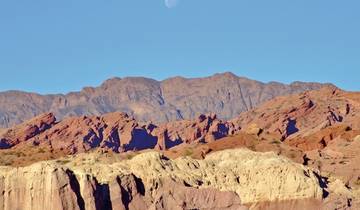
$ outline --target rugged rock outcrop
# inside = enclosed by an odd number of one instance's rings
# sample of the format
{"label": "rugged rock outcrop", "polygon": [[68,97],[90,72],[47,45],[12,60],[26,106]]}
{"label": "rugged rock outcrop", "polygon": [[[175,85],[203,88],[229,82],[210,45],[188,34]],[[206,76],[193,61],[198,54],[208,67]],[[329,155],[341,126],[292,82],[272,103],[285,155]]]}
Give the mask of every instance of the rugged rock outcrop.
{"label": "rugged rock outcrop", "polygon": [[123,78],[113,78],[106,81],[100,86],[95,88],[91,87],[87,87],[79,92],[73,92],[68,94],[42,95],[17,91],[9,91],[0,93],[0,127],[9,127],[21,123],[42,113],[48,112],[52,112],[60,119],[66,117],[88,115],[101,115],[110,112],[126,112],[140,121],[153,121],[157,123],[171,121],[181,119],[193,119],[200,113],[217,113],[221,119],[228,119],[236,117],[239,113],[247,111],[260,104],[279,95],[285,95],[293,93],[299,93],[306,90],[318,89],[329,84],[309,83],[296,82],[289,85],[274,82],[268,83],[263,83],[237,76],[231,73],[224,73],[204,78],[188,79],[180,77],[171,78],[163,81],[158,81],[146,78],[135,77]]}
{"label": "rugged rock outcrop", "polygon": [[67,118],[61,121],[47,131],[36,137],[34,141],[38,140],[40,144],[50,144],[51,148],[57,150],[70,150],[74,153],[78,152],[87,151],[93,148],[103,148],[110,149],[116,152],[127,150],[140,150],[154,147],[156,143],[156,138],[147,133],[146,129],[140,126],[134,119],[123,113],[110,113],[112,114],[107,114],[97,117],[98,116],[86,117],[88,116]]}
{"label": "rugged rock outcrop", "polygon": [[124,160],[107,164],[97,161],[96,153],[88,153],[71,158],[37,163],[30,166],[17,168],[7,167],[1,167],[0,174],[0,190],[4,193],[0,193],[0,209],[34,209],[38,210],[49,209],[154,209],[180,209],[248,209],[244,205],[250,206],[254,203],[259,202],[284,201],[296,199],[312,199],[322,202],[324,189],[315,173],[302,165],[294,163],[287,159],[272,153],[258,153],[245,150],[229,150],[211,154],[203,160],[196,160],[186,157],[171,160],[155,152],[144,153],[136,156],[129,160]]}
{"label": "rugged rock outcrop", "polygon": [[240,128],[236,128],[232,123],[219,120],[215,114],[210,114],[206,115],[202,114],[197,117],[197,120],[184,120],[171,122],[159,125],[158,127],[154,129],[152,133],[156,136],[158,136],[158,140],[157,149],[167,149],[183,143],[208,143],[224,137],[236,133],[234,132]]}
{"label": "rugged rock outcrop", "polygon": [[5,129],[1,132],[0,133],[0,148],[9,148],[15,145],[28,140],[42,133],[54,125],[56,120],[55,116],[51,113],[46,113],[48,114],[43,114],[36,117],[26,122],[9,129]]}
{"label": "rugged rock outcrop", "polygon": [[[291,96],[278,97],[265,103],[257,108],[242,114],[231,122],[240,127],[247,127],[254,124],[265,131],[274,135],[279,139],[289,141],[293,146],[305,140],[303,139],[316,134],[319,138],[317,148],[323,147],[320,141],[326,144],[330,140],[344,132],[336,132],[335,126],[345,126],[347,131],[352,130],[360,130],[360,94],[357,92],[348,92],[335,88],[327,87],[319,90],[309,91],[299,94],[289,95]],[[323,142],[320,133],[324,133]],[[333,133],[328,131],[334,131]]]}
{"label": "rugged rock outcrop", "polygon": [[233,124],[219,120],[214,114],[205,115],[201,115],[195,120],[183,120],[164,124],[157,126],[151,123],[141,125],[136,120],[124,113],[115,112],[102,115],[103,116],[93,116],[69,117],[55,123],[55,118],[53,114],[44,114],[28,121],[13,128],[9,128],[0,134],[1,143],[0,148],[4,150],[11,148],[11,151],[25,157],[24,152],[32,148],[38,148],[45,158],[49,155],[57,153],[60,155],[73,154],[89,151],[96,148],[106,150],[110,150],[115,152],[136,151],[155,148],[161,150],[168,149],[180,144],[184,144],[204,142],[210,142],[228,135],[234,133],[235,129]]}
{"label": "rugged rock outcrop", "polygon": [[141,127],[135,120],[124,113],[115,113],[107,114],[98,117],[96,116],[87,117],[87,116],[67,118],[59,122],[55,123],[55,118],[53,114],[49,113],[35,118],[14,128],[9,129],[0,136],[2,140],[2,148],[5,149],[15,145],[26,146],[48,147],[50,150],[65,151],[70,154],[87,151],[93,148],[103,148],[112,150],[116,152],[128,150],[138,150],[152,148],[156,145],[156,137],[150,135],[145,128]]}

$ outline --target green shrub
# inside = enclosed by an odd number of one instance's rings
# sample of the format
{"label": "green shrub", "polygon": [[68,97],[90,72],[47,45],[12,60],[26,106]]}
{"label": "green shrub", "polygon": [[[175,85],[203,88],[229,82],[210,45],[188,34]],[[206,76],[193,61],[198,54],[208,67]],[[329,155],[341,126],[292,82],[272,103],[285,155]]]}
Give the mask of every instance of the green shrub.
{"label": "green shrub", "polygon": [[277,140],[274,140],[269,143],[273,144],[281,144],[281,141]]}
{"label": "green shrub", "polygon": [[68,163],[72,161],[69,160],[67,159],[63,159],[61,160],[57,160],[56,162],[63,165]]}
{"label": "green shrub", "polygon": [[191,156],[193,153],[194,152],[190,149],[186,149],[185,152],[185,154],[183,155],[187,156]]}

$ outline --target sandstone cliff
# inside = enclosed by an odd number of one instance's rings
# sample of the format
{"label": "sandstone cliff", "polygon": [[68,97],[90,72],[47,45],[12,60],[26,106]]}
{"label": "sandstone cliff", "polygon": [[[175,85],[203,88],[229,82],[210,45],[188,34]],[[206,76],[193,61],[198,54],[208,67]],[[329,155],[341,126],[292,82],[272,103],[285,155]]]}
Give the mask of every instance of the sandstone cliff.
{"label": "sandstone cliff", "polygon": [[302,165],[294,163],[287,159],[272,153],[258,153],[247,150],[229,150],[211,154],[203,160],[196,160],[186,157],[171,160],[155,152],[150,152],[138,155],[128,160],[117,161],[110,164],[97,161],[98,156],[93,153],[83,154],[75,157],[53,161],[40,162],[30,166],[17,168],[7,167],[1,167],[0,174],[0,190],[4,193],[0,193],[0,209],[8,210],[17,209],[34,209],[38,210],[57,209],[166,209],[211,209],[247,209],[252,203],[277,201],[288,201],[296,199],[310,199],[317,200],[319,206],[322,201],[324,194],[324,189],[315,173]]}

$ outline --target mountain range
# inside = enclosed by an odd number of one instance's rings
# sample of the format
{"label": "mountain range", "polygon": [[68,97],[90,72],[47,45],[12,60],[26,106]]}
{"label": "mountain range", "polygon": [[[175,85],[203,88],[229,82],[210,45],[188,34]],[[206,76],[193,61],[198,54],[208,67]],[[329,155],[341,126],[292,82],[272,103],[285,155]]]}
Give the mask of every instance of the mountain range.
{"label": "mountain range", "polygon": [[330,84],[295,82],[288,85],[276,82],[264,83],[242,77],[226,72],[208,77],[187,79],[182,77],[175,77],[161,81],[140,77],[113,78],[106,81],[98,87],[85,87],[81,91],[65,94],[56,94],[44,95],[19,91],[0,92],[0,127],[9,127],[23,122],[45,112],[53,112],[59,120],[70,116],[99,115],[111,112],[124,112],[142,122],[152,121],[158,123],[184,119],[193,119],[201,113],[216,113],[220,119],[231,119],[243,112],[251,109],[277,96],[298,93],[308,90],[314,90],[326,86],[334,86]]}

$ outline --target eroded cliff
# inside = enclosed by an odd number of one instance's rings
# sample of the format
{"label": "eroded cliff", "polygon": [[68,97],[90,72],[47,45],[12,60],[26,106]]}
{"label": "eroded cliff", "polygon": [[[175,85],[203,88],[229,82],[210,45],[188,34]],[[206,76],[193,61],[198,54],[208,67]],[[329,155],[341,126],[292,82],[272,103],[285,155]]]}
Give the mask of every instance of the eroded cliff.
{"label": "eroded cliff", "polygon": [[321,202],[324,195],[324,190],[315,172],[299,164],[293,162],[272,152],[264,153],[259,153],[241,149],[227,150],[210,154],[203,160],[197,160],[187,157],[183,157],[171,160],[156,152],[146,152],[126,160],[116,161],[110,164],[98,161],[98,154],[94,153],[81,154],[76,156],[58,160],[41,162],[25,167],[16,168],[8,167],[0,167],[0,190],[4,193],[0,194],[0,209],[8,210],[13,209],[30,209],[34,210],[61,209],[170,209],[197,209],[247,209],[252,203],[311,199]]}

